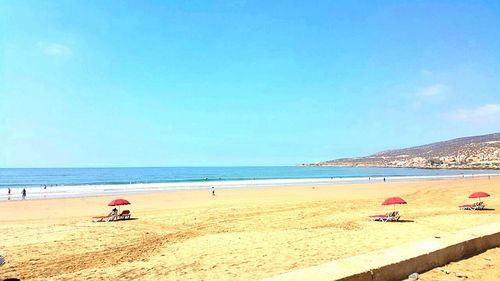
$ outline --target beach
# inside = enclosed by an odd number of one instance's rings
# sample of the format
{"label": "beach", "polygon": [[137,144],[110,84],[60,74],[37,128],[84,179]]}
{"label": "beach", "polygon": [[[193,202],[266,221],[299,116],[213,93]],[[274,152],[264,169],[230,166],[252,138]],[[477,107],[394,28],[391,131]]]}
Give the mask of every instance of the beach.
{"label": "beach", "polygon": [[[25,280],[129,280],[133,279],[154,280],[255,280],[345,257],[361,254],[480,225],[500,221],[500,200],[496,197],[500,192],[500,176],[447,179],[395,181],[363,183],[307,185],[261,188],[217,189],[213,197],[210,189],[189,191],[157,192],[103,196],[7,201],[0,202],[0,254],[8,261],[0,270],[0,278],[15,277]],[[116,198],[125,198],[133,204],[120,208],[131,210],[132,220],[93,224],[90,217],[110,213],[107,203]],[[401,222],[387,223],[369,221],[368,216],[392,211],[394,207],[380,205],[384,198],[401,195],[409,204],[395,206],[401,215]],[[483,211],[460,211],[458,205],[475,201],[467,196],[474,191],[485,191],[493,196],[484,199],[488,209]],[[490,258],[500,260],[497,250]],[[500,269],[496,268],[491,274],[500,276]]]}
{"label": "beach", "polygon": [[461,279],[467,277],[468,280],[498,280],[500,277],[500,273],[498,269],[498,265],[500,261],[500,248],[494,248],[483,253],[457,262],[453,262],[445,266],[434,269],[421,275],[420,276],[419,280],[426,281],[453,279],[457,279],[457,276],[462,276]]}

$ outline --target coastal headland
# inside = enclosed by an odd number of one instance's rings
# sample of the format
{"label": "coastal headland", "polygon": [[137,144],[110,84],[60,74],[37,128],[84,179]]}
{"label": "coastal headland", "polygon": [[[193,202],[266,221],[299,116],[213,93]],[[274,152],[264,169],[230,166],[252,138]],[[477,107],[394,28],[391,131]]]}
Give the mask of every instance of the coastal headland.
{"label": "coastal headland", "polygon": [[344,167],[381,167],[404,168],[445,169],[500,169],[500,132],[491,134],[453,139],[419,146],[401,149],[395,149],[379,152],[369,156],[361,157],[344,158],[302,165],[307,166]]}
{"label": "coastal headland", "polygon": [[[500,176],[431,180],[399,181],[265,188],[252,188],[217,190],[214,197],[210,190],[165,192],[73,198],[7,201],[0,202],[0,231],[2,235],[0,242],[0,254],[6,258],[6,264],[0,268],[0,278],[16,277],[25,280],[90,280],[129,279],[206,280],[255,280],[348,257],[396,246],[482,225],[500,221]],[[125,198],[133,204],[124,207],[132,211],[132,220],[103,223],[91,223],[91,216],[107,214],[111,209],[106,204],[116,198]],[[394,210],[393,206],[382,206],[381,201],[390,196],[401,196],[409,203],[395,207],[401,213],[401,222],[385,223],[369,221],[368,216]],[[467,196],[474,191],[485,191],[493,196],[483,199],[489,209],[482,211],[460,211],[458,205],[474,201]],[[498,267],[493,274],[500,274]]]}

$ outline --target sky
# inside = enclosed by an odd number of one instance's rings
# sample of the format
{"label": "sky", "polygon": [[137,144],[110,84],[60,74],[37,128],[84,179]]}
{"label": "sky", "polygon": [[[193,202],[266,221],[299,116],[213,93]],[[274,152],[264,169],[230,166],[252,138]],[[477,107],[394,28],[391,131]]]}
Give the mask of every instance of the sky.
{"label": "sky", "polygon": [[0,0],[0,167],[106,167],[294,165],[344,157],[369,155],[378,151],[424,144],[458,137],[500,132],[500,1],[156,1],[28,1]]}

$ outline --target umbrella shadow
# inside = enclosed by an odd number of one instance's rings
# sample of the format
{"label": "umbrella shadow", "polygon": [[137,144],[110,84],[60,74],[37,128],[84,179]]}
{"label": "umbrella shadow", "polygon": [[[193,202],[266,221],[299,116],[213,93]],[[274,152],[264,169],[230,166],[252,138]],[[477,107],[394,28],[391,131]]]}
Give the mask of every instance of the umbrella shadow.
{"label": "umbrella shadow", "polygon": [[485,208],[477,210],[478,211],[494,211],[497,209],[491,208]]}
{"label": "umbrella shadow", "polygon": [[129,221],[136,220],[140,219],[138,218],[133,217],[133,218],[124,219],[114,220],[109,221],[111,222],[120,222]]}
{"label": "umbrella shadow", "polygon": [[405,223],[416,222],[413,220],[405,219],[401,219],[393,222]]}

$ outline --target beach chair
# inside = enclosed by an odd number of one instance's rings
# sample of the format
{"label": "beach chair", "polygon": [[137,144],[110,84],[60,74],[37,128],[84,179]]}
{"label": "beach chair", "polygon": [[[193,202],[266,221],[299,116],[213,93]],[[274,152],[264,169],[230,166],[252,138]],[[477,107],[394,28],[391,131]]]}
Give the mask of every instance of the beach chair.
{"label": "beach chair", "polygon": [[473,210],[473,205],[471,204],[466,204],[458,206],[460,208],[458,209],[465,210]]}
{"label": "beach chair", "polygon": [[385,222],[398,221],[400,218],[399,212],[397,211],[392,211],[394,212],[389,212],[383,215],[377,215],[369,216],[370,219],[374,221],[380,221]]}
{"label": "beach chair", "polygon": [[373,221],[385,221],[386,215],[382,214],[378,215],[374,215],[368,217]]}
{"label": "beach chair", "polygon": [[483,210],[485,207],[484,202],[478,202],[471,204],[467,204],[461,205],[458,207],[462,210]]}
{"label": "beach chair", "polygon": [[392,212],[388,212],[385,216],[385,220],[384,220],[385,222],[392,221],[398,221],[400,217],[398,211],[394,211]]}
{"label": "beach chair", "polygon": [[113,216],[110,214],[106,216],[98,216],[92,217],[92,222],[107,222],[111,220],[113,220]]}
{"label": "beach chair", "polygon": [[130,219],[131,215],[130,211],[128,210],[123,210],[121,214],[119,215],[119,219],[124,219],[122,220],[129,219]]}
{"label": "beach chair", "polygon": [[474,203],[472,209],[477,210],[483,210],[485,207],[484,202],[481,201],[479,202]]}
{"label": "beach chair", "polygon": [[398,211],[394,211],[393,213],[392,220],[395,221],[399,221],[400,217],[399,213]]}

